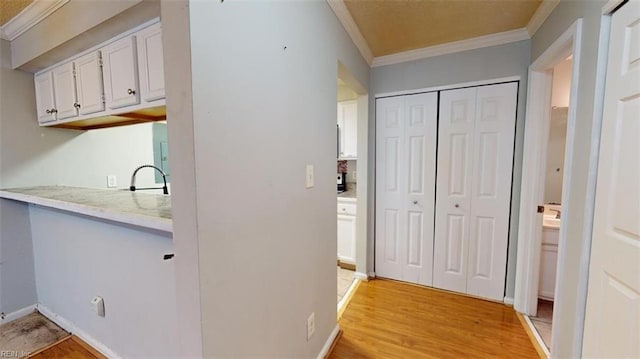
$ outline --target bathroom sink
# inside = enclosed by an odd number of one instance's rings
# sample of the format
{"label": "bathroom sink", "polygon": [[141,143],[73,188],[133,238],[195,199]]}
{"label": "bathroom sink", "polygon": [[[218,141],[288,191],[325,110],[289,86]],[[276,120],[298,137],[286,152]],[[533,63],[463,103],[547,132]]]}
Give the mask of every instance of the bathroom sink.
{"label": "bathroom sink", "polygon": [[544,215],[543,218],[543,227],[552,228],[558,228],[560,227],[561,219],[556,218],[555,215]]}

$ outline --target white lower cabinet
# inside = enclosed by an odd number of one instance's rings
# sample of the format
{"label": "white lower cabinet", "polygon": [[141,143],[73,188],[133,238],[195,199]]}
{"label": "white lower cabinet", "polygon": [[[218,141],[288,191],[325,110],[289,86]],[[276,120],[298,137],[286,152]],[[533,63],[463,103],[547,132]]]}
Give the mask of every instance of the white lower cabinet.
{"label": "white lower cabinet", "polygon": [[539,283],[538,296],[543,299],[553,301],[555,294],[555,289],[557,266],[559,229],[555,228],[548,228],[543,228],[541,253]]}
{"label": "white lower cabinet", "polygon": [[342,263],[355,264],[356,240],[356,204],[352,202],[338,201],[337,232],[338,243],[337,248],[338,250],[337,257]]}

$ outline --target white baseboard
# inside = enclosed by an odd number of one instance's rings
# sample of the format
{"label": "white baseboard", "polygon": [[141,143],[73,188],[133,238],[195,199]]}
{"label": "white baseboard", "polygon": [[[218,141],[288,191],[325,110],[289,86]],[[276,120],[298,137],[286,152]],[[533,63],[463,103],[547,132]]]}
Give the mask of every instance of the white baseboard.
{"label": "white baseboard", "polygon": [[115,353],[105,345],[79,328],[72,322],[55,313],[45,306],[41,304],[37,304],[36,309],[43,315],[67,331],[75,335],[84,341],[92,347],[110,359],[120,359],[121,357]]}
{"label": "white baseboard", "polygon": [[10,313],[6,314],[2,317],[0,319],[0,325],[3,324],[8,323],[12,321],[33,313],[36,309],[36,304],[31,305]]}
{"label": "white baseboard", "polygon": [[506,297],[505,295],[503,302],[507,305],[513,306],[514,302],[514,298],[512,297]]}
{"label": "white baseboard", "polygon": [[368,281],[369,277],[366,273],[359,272],[355,272],[354,277],[360,280],[364,281]]}
{"label": "white baseboard", "polygon": [[368,272],[367,274],[369,279],[373,279],[377,277],[376,276],[375,272]]}
{"label": "white baseboard", "polygon": [[326,355],[327,355],[340,330],[340,328],[338,324],[336,324],[335,328],[334,328],[321,350],[317,357],[317,359],[324,359]]}

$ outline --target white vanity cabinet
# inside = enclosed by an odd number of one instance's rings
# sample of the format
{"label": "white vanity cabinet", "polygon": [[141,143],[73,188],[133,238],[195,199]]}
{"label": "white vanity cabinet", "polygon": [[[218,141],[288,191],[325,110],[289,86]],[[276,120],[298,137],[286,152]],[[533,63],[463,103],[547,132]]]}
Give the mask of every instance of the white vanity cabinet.
{"label": "white vanity cabinet", "polygon": [[338,243],[337,248],[338,252],[337,257],[340,262],[355,265],[356,239],[356,202],[352,199],[340,199],[339,197],[338,202],[337,229],[337,239]]}
{"label": "white vanity cabinet", "polygon": [[143,101],[149,102],[165,98],[163,55],[162,36],[161,23],[157,23],[136,34],[137,41],[138,59],[140,87],[141,96]]}
{"label": "white vanity cabinet", "polygon": [[136,36],[128,36],[102,48],[103,71],[104,87],[106,106],[110,109],[115,109],[127,106],[135,105],[140,103],[140,94],[138,90],[138,67],[136,45]]}
{"label": "white vanity cabinet", "polygon": [[339,159],[357,159],[357,101],[344,101],[338,103],[337,123],[339,130]]}
{"label": "white vanity cabinet", "polygon": [[558,250],[559,228],[543,227],[540,267],[539,284],[538,294],[539,298],[552,301],[554,300],[556,279]]}

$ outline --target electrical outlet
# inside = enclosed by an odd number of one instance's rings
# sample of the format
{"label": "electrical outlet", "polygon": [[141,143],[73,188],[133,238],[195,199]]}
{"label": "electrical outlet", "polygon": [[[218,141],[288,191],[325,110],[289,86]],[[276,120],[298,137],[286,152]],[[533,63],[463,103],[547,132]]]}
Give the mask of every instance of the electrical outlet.
{"label": "electrical outlet", "polygon": [[107,188],[116,188],[117,186],[117,179],[116,175],[108,175],[107,178]]}
{"label": "electrical outlet", "polygon": [[310,339],[313,335],[315,331],[315,314],[313,311],[308,318],[307,321],[307,340],[311,340]]}
{"label": "electrical outlet", "polygon": [[92,310],[99,316],[101,317],[105,317],[105,312],[104,301],[102,297],[96,296],[91,301]]}
{"label": "electrical outlet", "polygon": [[314,166],[312,165],[306,165],[306,189],[314,187]]}

